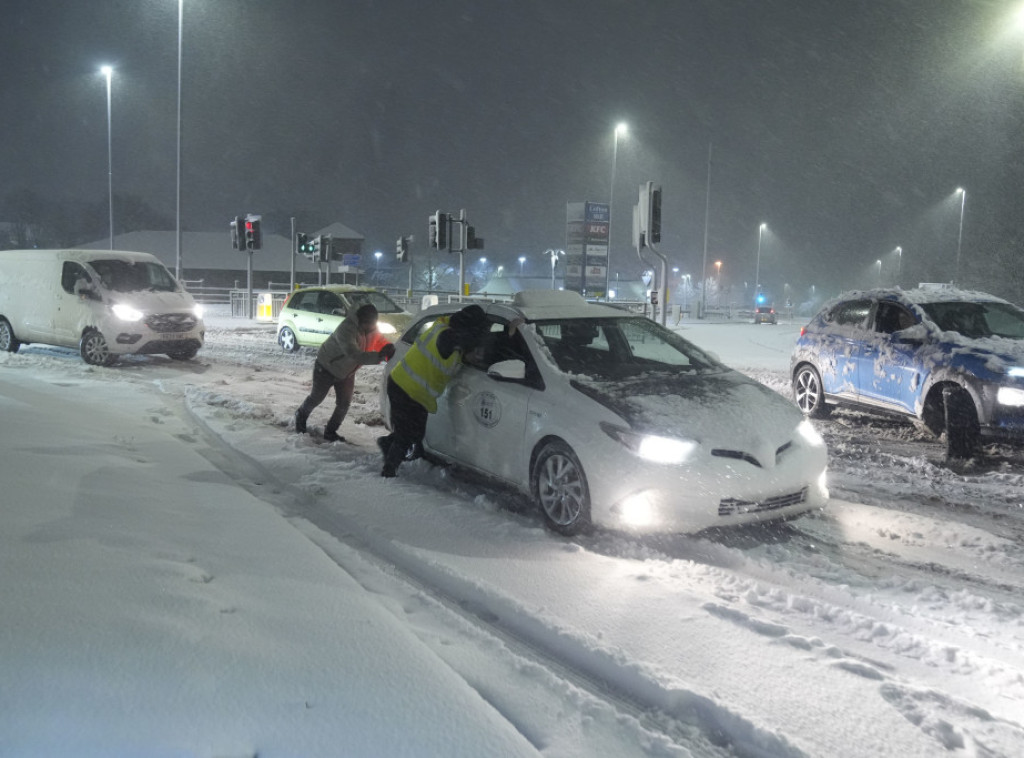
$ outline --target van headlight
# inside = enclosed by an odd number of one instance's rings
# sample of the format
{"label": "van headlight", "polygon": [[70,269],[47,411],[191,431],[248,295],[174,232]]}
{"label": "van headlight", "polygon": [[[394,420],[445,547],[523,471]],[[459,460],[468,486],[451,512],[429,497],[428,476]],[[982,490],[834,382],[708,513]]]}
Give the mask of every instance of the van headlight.
{"label": "van headlight", "polygon": [[117,318],[123,321],[132,322],[141,320],[144,316],[143,312],[129,305],[119,303],[111,306],[112,311]]}
{"label": "van headlight", "polygon": [[197,319],[203,319],[204,313],[204,307],[200,304],[196,304],[193,309],[195,315]]}
{"label": "van headlight", "polygon": [[382,334],[395,334],[397,330],[392,324],[382,321],[378,321],[377,326],[378,331]]}
{"label": "van headlight", "polygon": [[698,443],[691,440],[639,433],[601,421],[600,427],[608,435],[623,445],[640,458],[656,463],[669,464],[682,464],[689,460],[698,448]]}

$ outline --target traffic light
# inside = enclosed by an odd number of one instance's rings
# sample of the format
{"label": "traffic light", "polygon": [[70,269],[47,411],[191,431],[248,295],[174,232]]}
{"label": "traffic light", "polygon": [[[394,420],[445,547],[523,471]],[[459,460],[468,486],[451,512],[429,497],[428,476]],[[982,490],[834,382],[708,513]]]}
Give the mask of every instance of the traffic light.
{"label": "traffic light", "polygon": [[308,234],[304,233],[296,233],[296,249],[299,254],[309,255],[313,252],[309,240]]}
{"label": "traffic light", "polygon": [[262,248],[261,227],[261,216],[250,214],[246,216],[244,225],[245,229],[245,247],[250,250],[258,250]]}
{"label": "traffic light", "polygon": [[466,240],[465,249],[469,250],[474,249],[484,249],[484,239],[476,237],[475,230],[473,226],[466,225]]}
{"label": "traffic light", "polygon": [[329,262],[331,255],[331,237],[326,235],[322,235],[317,238],[318,256],[318,260],[321,262]]}
{"label": "traffic light", "polygon": [[430,244],[431,247],[439,250],[449,250],[449,235],[450,215],[437,210],[435,214],[429,217],[429,226],[428,228]]}
{"label": "traffic light", "polygon": [[319,260],[320,256],[320,237],[307,238],[307,247],[308,253],[312,259]]}
{"label": "traffic light", "polygon": [[648,230],[648,237],[649,243],[661,243],[661,218],[662,188],[658,186],[652,188],[650,204],[650,218]]}
{"label": "traffic light", "polygon": [[396,256],[398,261],[403,263],[408,261],[409,253],[409,237],[399,237],[396,242]]}
{"label": "traffic light", "polygon": [[244,228],[243,219],[236,216],[230,223],[230,228],[232,248],[238,250],[245,250]]}

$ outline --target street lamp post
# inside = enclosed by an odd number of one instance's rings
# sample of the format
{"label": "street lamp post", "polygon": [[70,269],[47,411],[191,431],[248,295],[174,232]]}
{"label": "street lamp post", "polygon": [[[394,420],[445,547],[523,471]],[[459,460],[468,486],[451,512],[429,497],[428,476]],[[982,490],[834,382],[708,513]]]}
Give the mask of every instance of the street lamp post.
{"label": "street lamp post", "polygon": [[520,266],[520,277],[522,277],[523,273],[523,268],[526,258],[525,256],[520,256],[518,259]]}
{"label": "street lamp post", "polygon": [[721,303],[721,287],[720,276],[722,264],[722,260],[717,260],[714,264],[716,268],[716,302],[720,307]]}
{"label": "street lamp post", "polygon": [[379,266],[380,260],[383,254],[381,251],[377,251],[374,253],[375,261],[375,267],[379,272]]}
{"label": "street lamp post", "polygon": [[898,256],[897,280],[896,284],[899,285],[902,280],[902,246],[898,246],[894,249]]}
{"label": "street lamp post", "polygon": [[546,255],[550,255],[551,263],[551,289],[555,290],[555,268],[558,258],[564,251],[553,249],[546,250]]}
{"label": "street lamp post", "polygon": [[628,126],[624,123],[620,123],[616,125],[613,134],[613,151],[611,171],[608,212],[608,230],[606,262],[606,277],[605,300],[608,300],[608,294],[610,287],[610,269],[612,245],[612,215],[617,158],[617,152],[618,140],[620,135],[625,135],[628,130]]}
{"label": "street lamp post", "polygon": [[111,109],[112,67],[108,65],[103,65],[100,70],[105,77],[106,81],[106,99],[108,134],[108,194],[109,218],[110,250],[114,249],[113,193],[112,188],[112,136]]}
{"label": "street lamp post", "polygon": [[180,280],[181,276],[182,260],[181,197],[181,158],[182,150],[181,129],[182,119],[181,115],[182,93],[182,40],[183,0],[178,1],[178,81],[177,104],[177,149],[176,172],[176,261],[175,276]]}
{"label": "street lamp post", "polygon": [[876,260],[877,272],[877,286],[880,287],[882,286],[882,261],[879,259]]}
{"label": "street lamp post", "polygon": [[957,193],[961,194],[961,207],[959,225],[957,253],[955,270],[954,283],[959,284],[959,276],[961,252],[964,211],[966,196],[966,191],[962,188],[957,188]]}
{"label": "street lamp post", "polygon": [[761,251],[762,240],[763,232],[767,226],[764,222],[759,225],[758,244],[756,262],[755,279],[754,283],[755,287],[755,311],[758,304],[759,286],[759,262]]}

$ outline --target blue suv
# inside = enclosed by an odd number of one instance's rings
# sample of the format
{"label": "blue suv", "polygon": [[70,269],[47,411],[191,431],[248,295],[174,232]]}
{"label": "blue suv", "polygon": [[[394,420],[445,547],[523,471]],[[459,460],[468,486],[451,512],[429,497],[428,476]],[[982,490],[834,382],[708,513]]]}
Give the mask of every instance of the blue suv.
{"label": "blue suv", "polygon": [[1024,309],[985,293],[964,291],[941,285],[908,290],[886,289],[849,292],[826,304],[801,331],[791,358],[791,377],[795,402],[807,416],[825,418],[836,404],[909,417],[936,435],[946,432],[947,453],[953,457],[970,457],[983,437],[1024,442]]}

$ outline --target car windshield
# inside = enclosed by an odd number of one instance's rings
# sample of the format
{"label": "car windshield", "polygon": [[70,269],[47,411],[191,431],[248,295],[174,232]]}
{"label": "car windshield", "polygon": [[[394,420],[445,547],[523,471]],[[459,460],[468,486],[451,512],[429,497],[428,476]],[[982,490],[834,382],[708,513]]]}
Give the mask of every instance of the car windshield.
{"label": "car windshield", "polygon": [[383,292],[369,291],[354,292],[346,293],[354,308],[358,309],[361,305],[369,303],[375,306],[379,314],[390,313],[398,313],[402,312],[402,308],[400,307]]}
{"label": "car windshield", "polygon": [[92,260],[89,264],[99,277],[105,289],[120,292],[153,291],[173,292],[177,290],[177,283],[164,266],[158,263],[129,261],[117,259]]}
{"label": "car windshield", "polygon": [[565,372],[615,380],[647,373],[663,372],[696,371],[721,368],[713,358],[675,333],[646,318],[640,317],[545,320],[535,322],[536,329],[560,369]]}
{"label": "car windshield", "polygon": [[1015,339],[1024,339],[1024,312],[1008,303],[992,302],[943,301],[919,305],[942,331],[958,332],[965,337],[973,339],[992,337],[999,337]]}

